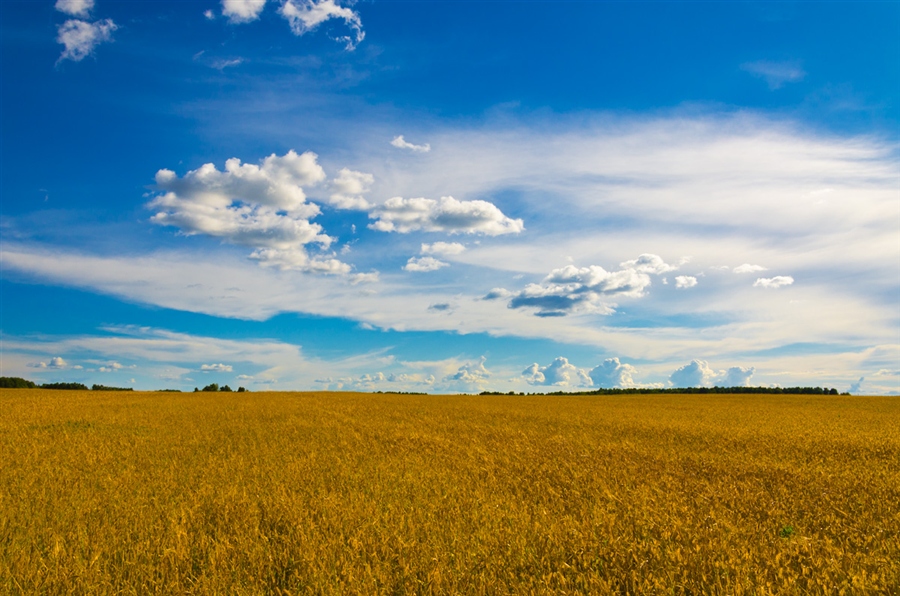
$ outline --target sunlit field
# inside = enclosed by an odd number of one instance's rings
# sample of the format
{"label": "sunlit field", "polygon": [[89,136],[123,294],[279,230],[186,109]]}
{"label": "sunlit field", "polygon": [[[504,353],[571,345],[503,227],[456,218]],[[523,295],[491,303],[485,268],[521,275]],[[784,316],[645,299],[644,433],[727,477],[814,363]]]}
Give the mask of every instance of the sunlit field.
{"label": "sunlit field", "polygon": [[900,594],[900,398],[754,395],[546,396],[432,396],[331,393],[132,393],[0,389],[0,594]]}

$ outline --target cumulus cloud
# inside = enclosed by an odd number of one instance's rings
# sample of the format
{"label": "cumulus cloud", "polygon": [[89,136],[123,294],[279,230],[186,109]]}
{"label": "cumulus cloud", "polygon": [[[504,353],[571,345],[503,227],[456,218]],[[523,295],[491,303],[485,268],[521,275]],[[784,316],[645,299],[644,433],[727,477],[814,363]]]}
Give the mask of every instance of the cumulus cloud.
{"label": "cumulus cloud", "polygon": [[588,374],[594,386],[605,388],[620,388],[635,387],[636,385],[633,380],[633,375],[636,370],[632,365],[625,363],[621,363],[617,357],[604,360],[604,362],[591,370]]}
{"label": "cumulus cloud", "polygon": [[494,236],[520,232],[524,230],[523,220],[506,217],[493,203],[480,200],[460,201],[448,196],[438,200],[422,198],[409,198],[393,197],[371,211],[368,217],[378,220],[368,226],[376,231],[406,233],[417,231],[476,234]]}
{"label": "cumulus cloud", "polygon": [[793,284],[794,282],[793,277],[787,276],[777,276],[770,278],[758,278],[753,285],[754,287],[777,288]]}
{"label": "cumulus cloud", "polygon": [[690,363],[679,368],[671,374],[669,379],[673,386],[681,388],[694,387],[706,387],[711,386],[718,375],[718,373],[710,368],[706,361],[698,360],[692,360]]}
{"label": "cumulus cloud", "polygon": [[429,152],[431,148],[429,143],[418,145],[410,143],[405,140],[403,135],[398,135],[391,141],[391,145],[398,148],[410,150],[414,152]]}
{"label": "cumulus cloud", "polygon": [[763,266],[746,263],[741,265],[734,268],[733,272],[737,274],[747,273],[751,273],[768,270]]}
{"label": "cumulus cloud", "polygon": [[344,168],[338,172],[338,177],[332,180],[332,187],[334,191],[329,198],[329,204],[339,209],[350,210],[367,210],[373,206],[361,195],[368,192],[374,181],[374,176],[370,174],[351,170]]}
{"label": "cumulus cloud", "polygon": [[321,24],[331,19],[340,19],[353,31],[352,35],[334,38],[338,41],[344,42],[347,50],[353,50],[363,40],[365,36],[359,14],[348,8],[340,6],[335,0],[284,0],[278,12],[288,21],[292,31],[295,35],[300,36],[312,31]]}
{"label": "cumulus cloud", "polygon": [[214,364],[202,364],[200,368],[201,372],[232,372],[234,368],[230,365],[228,365],[221,363],[216,363]]}
{"label": "cumulus cloud", "polygon": [[696,359],[672,372],[669,380],[674,387],[684,388],[691,387],[709,387],[715,384],[724,387],[739,387],[748,386],[751,378],[755,372],[755,368],[735,366],[723,371],[716,371],[709,366],[708,362]]}
{"label": "cumulus cloud", "polygon": [[179,178],[172,170],[162,169],[156,175],[156,187],[163,192],[149,203],[148,207],[159,211],[150,219],[153,223],[176,227],[185,235],[201,234],[219,238],[233,244],[255,248],[250,258],[268,266],[322,273],[348,273],[351,267],[335,259],[316,259],[309,256],[303,246],[314,243],[327,248],[333,239],[325,234],[321,226],[308,220],[320,212],[316,205],[307,202],[303,187],[317,184],[325,179],[325,173],[317,162],[317,154],[310,152],[298,154],[292,150],[283,156],[271,155],[263,160],[260,165],[244,164],[237,158],[228,159],[222,172],[209,162]]}
{"label": "cumulus cloud", "polygon": [[698,282],[697,278],[692,276],[675,276],[676,288],[690,288],[696,286]]}
{"label": "cumulus cloud", "polygon": [[76,19],[67,21],[58,27],[57,42],[65,46],[59,60],[65,60],[80,61],[92,53],[95,47],[101,43],[112,41],[112,33],[119,28],[111,19],[106,19],[92,23]]}
{"label": "cumulus cloud", "polygon": [[100,366],[97,370],[104,373],[113,372],[122,370],[126,368],[135,368],[135,366],[131,366],[127,367],[118,362],[114,361],[109,361],[106,365]]}
{"label": "cumulus cloud", "polygon": [[427,255],[432,254],[444,256],[449,256],[461,254],[467,249],[463,244],[452,242],[453,243],[443,242],[436,242],[431,244],[423,243],[420,250],[421,253]]}
{"label": "cumulus cloud", "polygon": [[620,263],[620,267],[624,269],[630,269],[638,272],[658,275],[679,269],[678,266],[665,263],[663,259],[659,256],[654,254],[645,253],[640,255],[638,258]]}
{"label": "cumulus cloud", "polygon": [[454,381],[469,384],[479,385],[487,381],[491,374],[484,365],[486,361],[486,356],[481,356],[478,362],[466,363],[459,367],[456,373],[446,376],[443,381]]}
{"label": "cumulus cloud", "polygon": [[509,297],[513,295],[514,293],[510,291],[503,288],[494,288],[485,295],[482,299],[485,300],[491,300],[504,299]]}
{"label": "cumulus cloud", "polygon": [[411,257],[403,268],[404,270],[412,272],[427,272],[434,271],[449,265],[449,264],[432,257]]}
{"label": "cumulus cloud", "polygon": [[[301,248],[292,247],[287,249],[258,249],[252,252],[248,258],[257,261],[262,267],[273,267],[284,271],[289,270],[297,270],[315,273],[336,275],[347,274],[351,271],[351,266],[335,258],[310,258],[306,251]],[[352,281],[356,283],[367,281],[377,281],[377,273],[372,274],[357,274]]]}
{"label": "cumulus cloud", "polygon": [[50,360],[49,364],[43,361],[32,363],[27,364],[28,367],[33,368],[48,369],[46,368],[57,369],[61,369],[67,367],[67,362],[63,358],[59,357],[55,357]]}
{"label": "cumulus cloud", "polygon": [[586,371],[573,365],[565,357],[558,357],[549,364],[543,367],[534,362],[521,373],[528,384],[547,386],[583,386],[591,384],[591,379]]}
{"label": "cumulus cloud", "polygon": [[748,62],[741,65],[741,69],[765,80],[770,89],[775,90],[781,88],[785,83],[801,81],[806,74],[801,67],[799,62],[795,61],[772,62],[774,61],[759,60],[761,61]]}
{"label": "cumulus cloud", "polygon": [[724,387],[742,387],[749,386],[750,380],[755,372],[755,367],[738,367],[740,366],[727,369],[719,384]]}
{"label": "cumulus cloud", "polygon": [[[616,305],[606,302],[612,297],[641,297],[652,282],[648,273],[660,273],[671,270],[671,266],[667,265],[657,255],[642,255],[639,259],[622,263],[626,268],[618,271],[610,272],[597,265],[581,268],[570,265],[553,271],[539,284],[530,284],[512,298],[508,306],[513,309],[527,307],[538,309],[537,316],[563,316],[570,313],[612,314]],[[501,298],[500,288],[492,291],[485,299]]]}
{"label": "cumulus cloud", "polygon": [[55,7],[56,10],[73,16],[82,17],[88,16],[94,5],[94,0],[57,0]]}
{"label": "cumulus cloud", "polygon": [[[258,19],[266,3],[266,0],[222,0],[221,4],[222,8],[222,14],[230,20],[228,21],[235,24],[242,23],[248,23]],[[206,18],[210,18],[209,13]]]}

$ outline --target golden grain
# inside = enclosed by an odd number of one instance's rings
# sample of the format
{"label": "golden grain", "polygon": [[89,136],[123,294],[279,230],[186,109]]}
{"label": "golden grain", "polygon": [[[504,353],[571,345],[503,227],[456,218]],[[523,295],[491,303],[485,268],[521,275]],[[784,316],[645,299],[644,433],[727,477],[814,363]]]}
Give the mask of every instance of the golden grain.
{"label": "golden grain", "polygon": [[412,396],[335,393],[180,394],[0,390],[0,592],[15,594],[737,594],[900,594],[900,402],[897,398],[751,395],[547,396]]}

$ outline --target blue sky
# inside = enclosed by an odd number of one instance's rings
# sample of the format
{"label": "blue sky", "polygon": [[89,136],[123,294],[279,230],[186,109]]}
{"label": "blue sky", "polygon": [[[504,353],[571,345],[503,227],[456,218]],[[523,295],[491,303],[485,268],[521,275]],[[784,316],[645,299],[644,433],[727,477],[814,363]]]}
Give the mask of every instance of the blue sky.
{"label": "blue sky", "polygon": [[343,389],[445,392],[577,390],[600,387],[728,385],[819,385],[862,393],[900,393],[900,4],[893,2],[344,2],[337,0],[229,0],[200,2],[34,1],[2,1],[2,131],[0,327],[2,374],[46,382],[65,380],[149,389],[190,389],[213,382],[252,389]]}

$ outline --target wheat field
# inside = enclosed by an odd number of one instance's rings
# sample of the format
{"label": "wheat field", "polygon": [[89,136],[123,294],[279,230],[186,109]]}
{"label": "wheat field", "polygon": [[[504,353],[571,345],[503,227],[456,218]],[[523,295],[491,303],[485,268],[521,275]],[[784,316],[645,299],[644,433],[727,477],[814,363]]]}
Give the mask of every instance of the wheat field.
{"label": "wheat field", "polygon": [[437,396],[336,393],[130,393],[0,389],[0,593],[7,594],[821,594],[900,594],[900,398],[752,395],[541,396]]}

